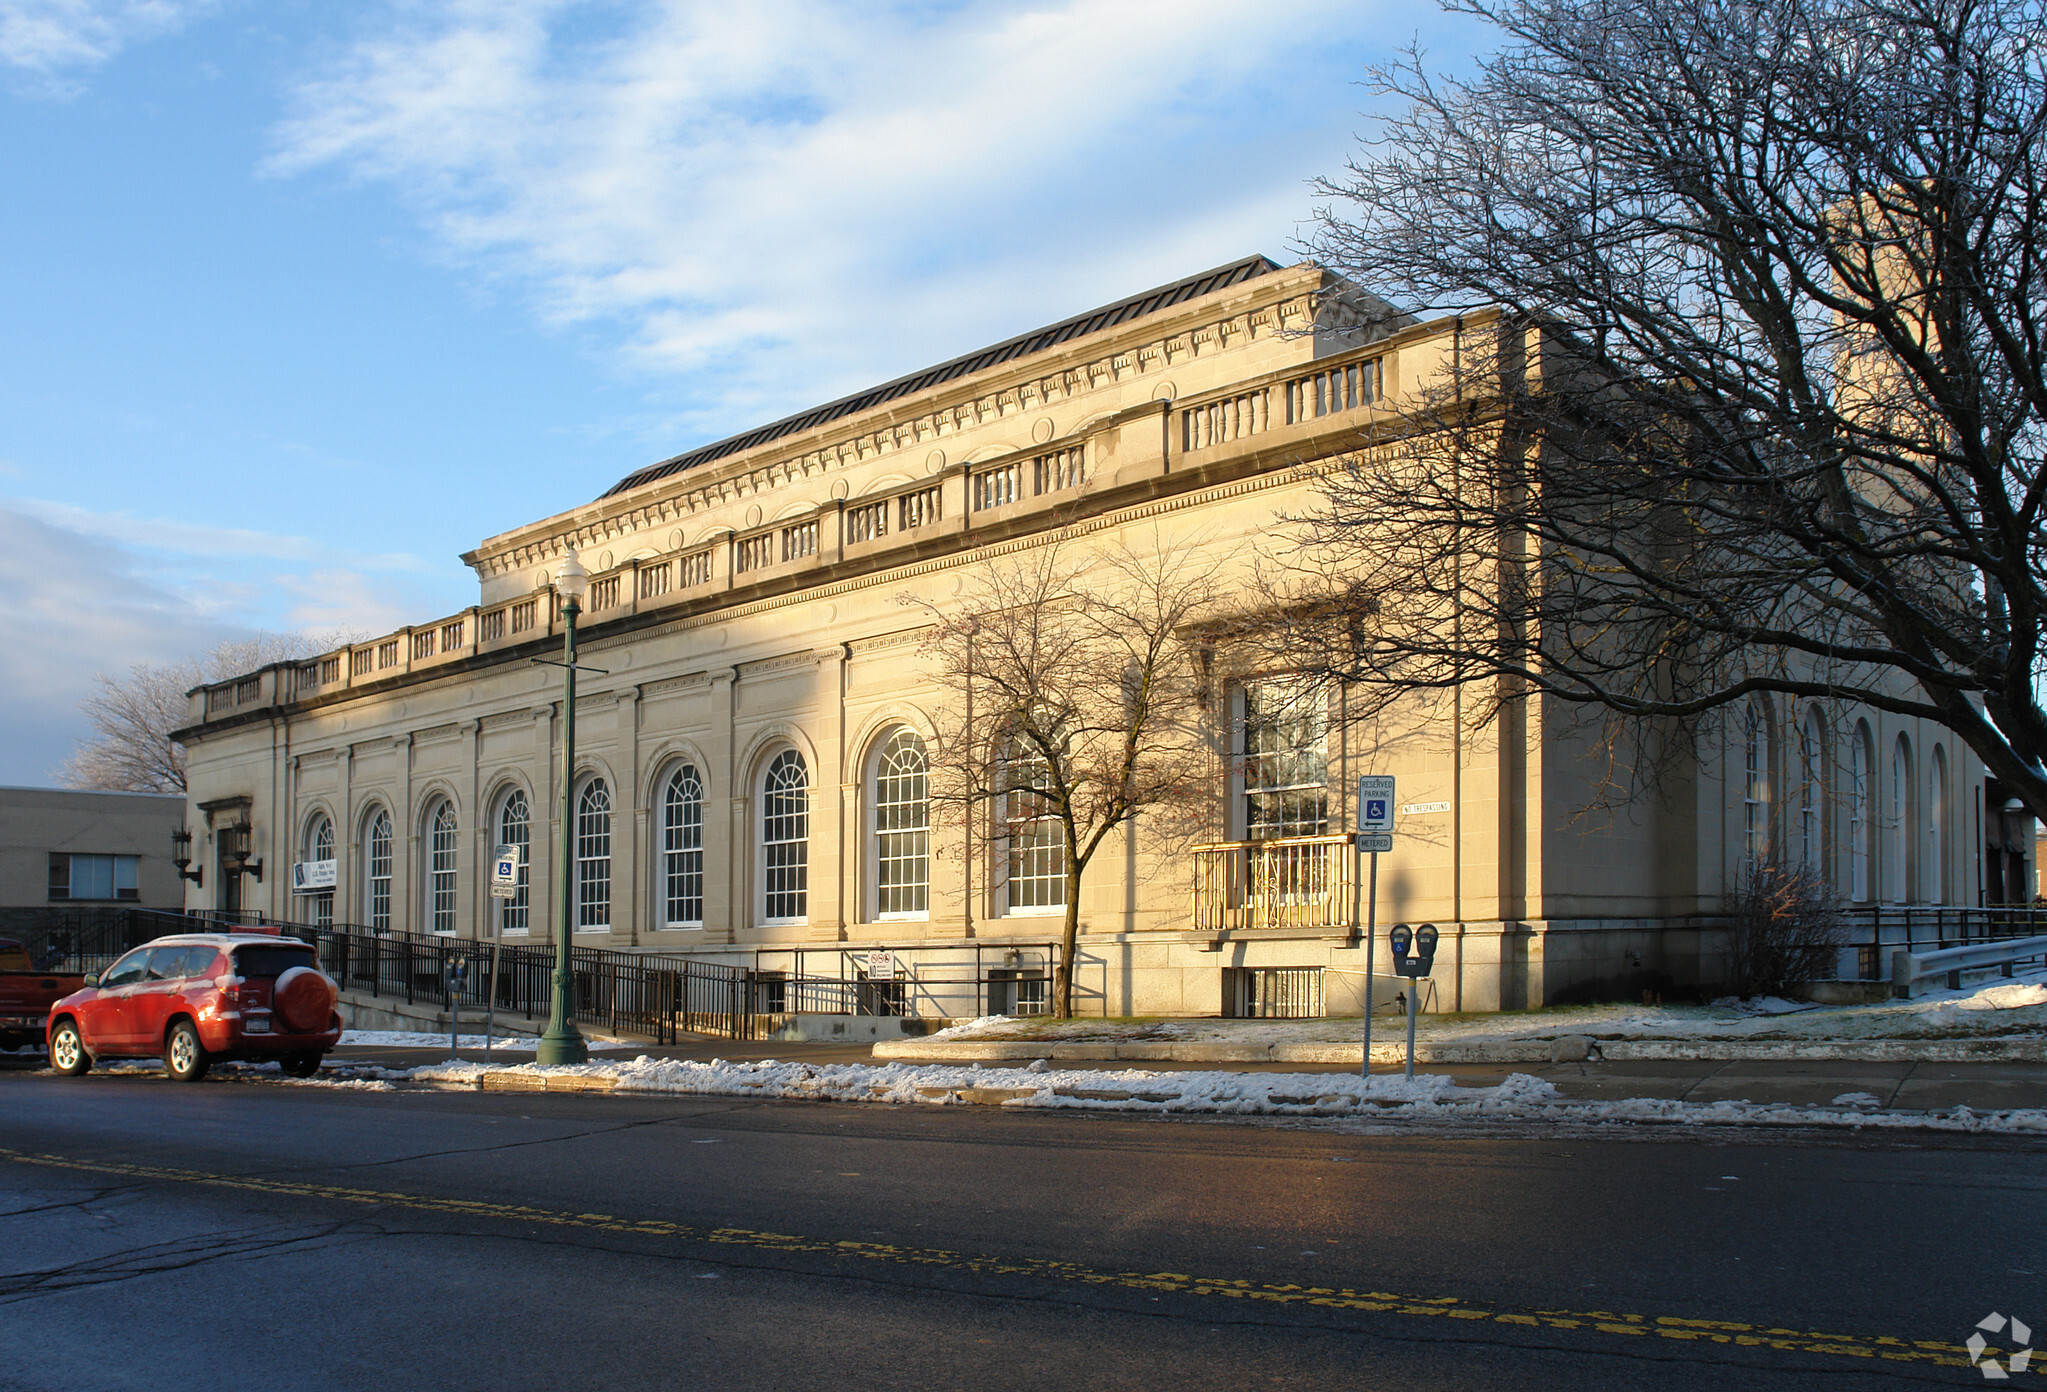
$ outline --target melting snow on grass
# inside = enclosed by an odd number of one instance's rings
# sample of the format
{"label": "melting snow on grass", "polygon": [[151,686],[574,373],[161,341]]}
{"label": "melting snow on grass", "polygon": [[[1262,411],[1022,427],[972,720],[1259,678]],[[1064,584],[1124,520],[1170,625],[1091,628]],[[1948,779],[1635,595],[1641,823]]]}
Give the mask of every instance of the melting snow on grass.
{"label": "melting snow on grass", "polygon": [[992,1102],[1011,1108],[1173,1114],[1302,1117],[1419,1123],[1512,1120],[1597,1124],[1837,1126],[2047,1134],[2047,1110],[1870,1112],[1867,1094],[1844,1094],[1831,1108],[1727,1101],[1697,1104],[1657,1099],[1568,1101],[1546,1080],[1514,1073],[1497,1086],[1467,1088],[1442,1075],[1361,1078],[1345,1074],[1061,1070],[1043,1063],[1017,1068],[894,1063],[873,1065],[670,1060],[643,1056],[636,1059],[543,1069],[531,1064],[499,1070],[470,1062],[433,1065],[407,1070],[374,1070],[381,1078],[452,1085],[475,1084],[485,1072],[530,1075],[537,1086],[550,1076],[609,1080],[617,1091],[932,1105]]}

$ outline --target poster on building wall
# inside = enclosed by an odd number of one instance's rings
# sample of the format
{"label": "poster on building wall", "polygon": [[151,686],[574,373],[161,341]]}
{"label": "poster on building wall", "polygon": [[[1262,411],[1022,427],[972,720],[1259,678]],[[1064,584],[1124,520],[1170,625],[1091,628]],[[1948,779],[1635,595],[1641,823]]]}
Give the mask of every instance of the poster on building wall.
{"label": "poster on building wall", "polygon": [[867,955],[867,974],[869,979],[875,981],[885,981],[894,980],[896,975],[896,966],[892,951],[886,950],[872,950]]}
{"label": "poster on building wall", "polygon": [[293,863],[291,890],[296,894],[311,894],[332,892],[336,886],[338,861],[334,859]]}

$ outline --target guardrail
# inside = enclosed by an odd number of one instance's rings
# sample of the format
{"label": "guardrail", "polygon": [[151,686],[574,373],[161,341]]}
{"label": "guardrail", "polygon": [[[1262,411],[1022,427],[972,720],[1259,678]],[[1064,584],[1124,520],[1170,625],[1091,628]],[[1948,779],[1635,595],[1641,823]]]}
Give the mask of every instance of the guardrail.
{"label": "guardrail", "polygon": [[1892,957],[1892,993],[1895,998],[1910,998],[1914,987],[1936,978],[1942,979],[1947,989],[1961,989],[1963,972],[1999,966],[2004,977],[2011,977],[2018,962],[2038,958],[2047,965],[2047,936],[1997,940],[1925,952],[1895,951]]}

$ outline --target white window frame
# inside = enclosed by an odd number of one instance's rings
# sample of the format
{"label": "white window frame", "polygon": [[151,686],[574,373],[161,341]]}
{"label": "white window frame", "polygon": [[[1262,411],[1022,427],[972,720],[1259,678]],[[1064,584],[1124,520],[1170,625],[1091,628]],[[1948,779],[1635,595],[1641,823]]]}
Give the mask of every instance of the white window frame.
{"label": "white window frame", "polygon": [[1904,905],[1912,902],[1913,883],[1912,864],[1917,839],[1913,831],[1914,814],[1912,753],[1908,736],[1901,731],[1892,743],[1893,752],[1889,819],[1891,864],[1886,867],[1890,900],[1893,904]]}
{"label": "white window frame", "polygon": [[[1049,781],[1049,768],[1037,750],[1014,738],[1000,746],[998,776],[1003,780],[1005,791],[994,800],[995,823],[990,841],[997,857],[994,877],[998,890],[997,914],[1007,917],[1052,917],[1066,914],[1067,851],[1063,824],[1055,813],[1045,812],[1030,817],[1027,803],[1021,811],[1018,804],[1032,795],[1030,790],[1042,784],[1015,782],[1012,770],[1042,770]],[[1019,884],[1044,886],[1051,897],[1037,902],[1018,903],[1016,889]],[[1020,856],[1045,857],[1043,869],[1025,876],[1015,873]],[[1024,828],[1029,839],[1019,848],[1018,828]]]}
{"label": "white window frame", "polygon": [[[608,784],[602,776],[588,776],[575,786],[574,811],[574,933],[610,933],[611,927],[613,859],[615,816]],[[602,886],[601,906],[592,890]]]}
{"label": "white window frame", "polygon": [[[928,750],[922,737],[910,727],[901,725],[876,744],[868,763],[865,781],[867,898],[869,921],[928,921],[931,883],[931,833]],[[886,868],[893,867],[904,875],[893,884],[884,884]],[[916,768],[903,764],[913,745]],[[884,908],[884,899],[893,900],[896,907]]]}
{"label": "white window frame", "polygon": [[[756,784],[760,803],[753,823],[756,855],[755,900],[760,922],[765,925],[792,925],[808,923],[808,879],[812,781],[807,760],[794,746],[784,746],[767,761]],[[788,770],[793,769],[801,776],[801,787],[789,782]],[[800,797],[800,806],[791,806],[791,797]]]}
{"label": "white window frame", "polygon": [[[677,763],[660,782],[658,833],[659,843],[654,861],[656,867],[655,900],[659,911],[656,918],[664,929],[694,931],[704,928],[704,845],[706,794],[702,773],[691,760]],[[678,785],[694,782],[694,801],[677,797]],[[694,882],[694,917],[690,916],[692,878]],[[680,916],[675,915],[678,901],[684,910]],[[693,804],[694,824],[688,819]]]}
{"label": "white window frame", "polygon": [[[1230,691],[1232,755],[1229,765],[1230,832],[1238,841],[1298,839],[1329,835],[1333,826],[1329,793],[1329,693],[1325,684],[1313,678],[1290,674],[1277,674],[1235,682]],[[1254,748],[1254,693],[1271,692],[1274,707],[1287,707],[1286,715],[1272,717],[1271,726],[1276,736],[1306,718],[1315,726],[1312,741],[1294,743],[1290,750]],[[1319,816],[1281,816],[1277,820],[1253,816],[1253,799],[1262,796],[1306,798],[1314,789],[1321,789]],[[1253,769],[1274,760],[1320,760],[1320,778],[1280,778],[1269,783]]]}
{"label": "white window frame", "polygon": [[[310,862],[335,859],[335,840],[333,820],[325,811],[317,811],[308,824],[304,841],[304,858]],[[331,931],[334,921],[334,892],[330,890],[306,896],[307,925]]]}
{"label": "white window frame", "polygon": [[1948,831],[1948,770],[1945,748],[1937,743],[1932,746],[1926,804],[1927,817],[1928,853],[1922,878],[1927,902],[1938,905],[1947,901],[1946,857],[1951,843]]}
{"label": "white window frame", "polygon": [[434,800],[427,810],[421,844],[421,903],[423,919],[429,933],[436,936],[454,936],[458,930],[457,903],[459,824],[453,802],[445,797]]}
{"label": "white window frame", "polygon": [[1858,721],[1852,736],[1850,751],[1849,810],[1850,898],[1857,903],[1874,902],[1876,897],[1873,798],[1871,783],[1873,768],[1873,735],[1867,721]]}
{"label": "white window frame", "polygon": [[[492,897],[496,933],[501,937],[527,937],[531,931],[531,911],[530,874],[532,854],[532,803],[523,788],[514,786],[500,795],[491,823],[494,838],[493,855],[497,845],[519,845],[522,851],[518,867],[515,894],[505,898]],[[514,823],[511,813],[515,805],[521,809],[516,837],[511,830]]]}
{"label": "white window frame", "polygon": [[394,848],[394,827],[388,808],[377,804],[364,819],[362,835],[364,878],[364,911],[366,924],[373,933],[387,934],[392,931]]}
{"label": "white window frame", "polygon": [[1806,870],[1828,879],[1824,817],[1824,748],[1824,726],[1819,707],[1808,708],[1799,728],[1800,786],[1799,822],[1800,846],[1800,865]]}
{"label": "white window frame", "polygon": [[1742,729],[1743,811],[1742,874],[1747,875],[1753,866],[1767,863],[1770,858],[1771,745],[1768,713],[1758,702],[1750,701],[1744,705]]}

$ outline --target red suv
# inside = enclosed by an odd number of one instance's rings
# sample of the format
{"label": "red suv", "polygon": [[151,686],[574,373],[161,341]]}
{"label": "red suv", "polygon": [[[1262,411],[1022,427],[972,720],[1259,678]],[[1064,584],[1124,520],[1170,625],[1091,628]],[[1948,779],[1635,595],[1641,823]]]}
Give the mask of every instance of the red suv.
{"label": "red suv", "polygon": [[99,1059],[161,1056],[170,1078],[197,1082],[215,1060],[279,1059],[287,1075],[311,1076],[343,1032],[334,982],[319,971],[314,948],[297,940],[258,934],[226,933],[165,936],[128,953],[102,974],[86,976],[84,988],[56,1001],[49,1011],[46,1036],[50,1066],[61,1075],[82,1075]]}

